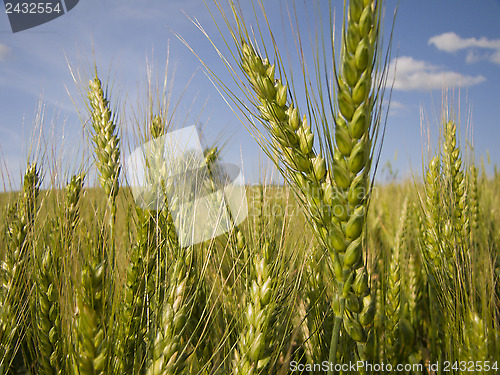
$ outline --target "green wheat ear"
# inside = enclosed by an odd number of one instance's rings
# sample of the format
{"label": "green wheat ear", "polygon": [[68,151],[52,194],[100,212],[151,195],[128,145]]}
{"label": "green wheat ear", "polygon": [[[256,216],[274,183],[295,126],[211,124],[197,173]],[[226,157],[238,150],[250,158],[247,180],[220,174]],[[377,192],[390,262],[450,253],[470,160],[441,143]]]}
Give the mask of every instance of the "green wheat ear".
{"label": "green wheat ear", "polygon": [[60,254],[55,253],[49,246],[44,248],[45,254],[38,267],[37,287],[36,335],[37,341],[38,359],[40,364],[39,374],[48,374],[61,373],[64,369],[64,355],[65,343],[63,339],[62,326],[62,319],[60,301],[59,279],[61,266]]}
{"label": "green wheat ear", "polygon": [[[336,296],[335,319],[329,356],[330,362],[335,363],[340,337],[345,333],[362,346],[367,340],[370,324],[362,325],[359,321],[359,315],[363,310],[368,287],[352,289],[355,279],[368,279],[357,269],[363,269],[363,253],[364,231],[370,193],[370,169],[374,155],[380,121],[381,98],[384,90],[385,67],[380,67],[381,1],[369,0],[353,0],[345,4],[347,16],[344,24],[339,69],[335,69],[336,95],[329,87],[321,92],[324,78],[328,79],[328,74],[321,69],[328,62],[314,61],[317,82],[311,82],[305,61],[301,61],[306,92],[307,116],[301,116],[293,89],[286,80],[285,70],[276,42],[273,48],[277,61],[274,65],[269,58],[260,54],[252,41],[250,28],[246,25],[240,9],[235,3],[229,2],[236,27],[232,24],[216,0],[215,4],[226,22],[238,52],[233,54],[250,84],[246,85],[235,77],[238,85],[250,99],[255,110],[251,109],[212,72],[214,78],[247,118],[249,113],[259,119],[273,140],[268,141],[255,125],[250,125],[256,139],[291,185],[304,209],[308,214],[316,235],[329,253],[336,281],[332,287]],[[319,151],[315,150],[312,126],[318,129]],[[234,77],[233,67],[223,59],[230,72]],[[320,86],[317,94],[310,91],[316,84]],[[302,59],[305,52],[299,45],[299,54]],[[268,23],[270,38],[275,39]],[[313,53],[324,50],[317,46]],[[360,347],[359,352],[369,352]],[[259,26],[260,36],[265,39]],[[328,91],[326,99],[321,96]]]}
{"label": "green wheat ear", "polygon": [[325,272],[327,275],[328,269],[324,257],[319,259],[311,257],[307,263],[307,274],[309,278],[306,283],[305,288],[306,297],[304,301],[306,305],[302,314],[301,319],[306,321],[302,325],[304,340],[304,347],[307,363],[314,363],[317,358],[327,358],[333,325],[331,309],[328,296],[329,285],[325,280]]}
{"label": "green wheat ear", "polygon": [[82,375],[93,374],[105,374],[109,373],[111,360],[110,356],[109,327],[111,309],[108,303],[109,283],[107,279],[107,259],[103,255],[104,239],[98,234],[96,239],[88,239],[88,243],[91,253],[84,258],[80,277],[77,283],[76,298],[76,310],[74,330],[75,341],[72,365],[72,372]]}
{"label": "green wheat ear", "polygon": [[96,161],[99,172],[99,181],[104,190],[108,199],[108,203],[112,212],[116,209],[114,201],[118,193],[119,183],[118,179],[120,171],[120,158],[119,139],[117,133],[116,121],[114,116],[111,111],[108,99],[106,97],[100,80],[97,76],[89,82],[88,98],[91,111],[91,120],[93,132],[94,151],[96,155]]}
{"label": "green wheat ear", "polygon": [[120,143],[116,121],[116,115],[112,113],[109,101],[102,87],[101,80],[97,77],[97,68],[94,79],[89,82],[87,93],[89,110],[91,118],[92,130],[92,138],[94,145],[95,161],[99,172],[98,179],[105,192],[107,199],[107,206],[109,213],[109,229],[111,241],[111,266],[115,267],[115,235],[116,213],[116,199],[119,189],[119,177],[121,169],[120,158]]}
{"label": "green wheat ear", "polygon": [[[124,308],[117,314],[117,327],[115,335],[117,339],[114,367],[118,373],[139,374],[147,357],[148,327],[153,331],[152,323],[160,313],[160,293],[156,293],[157,288],[162,290],[163,286],[160,280],[164,274],[164,248],[161,244],[163,240],[161,232],[164,222],[164,213],[159,213],[155,216],[153,212],[136,207],[136,224],[137,238],[131,249],[123,293],[125,304]],[[161,116],[157,115],[152,118],[144,137],[146,141],[157,138],[164,134],[165,127]],[[152,174],[157,172],[154,167],[147,170]],[[156,161],[148,159],[148,166]],[[151,176],[154,181],[158,180],[159,176]],[[153,152],[151,158],[161,153]]]}
{"label": "green wheat ear", "polygon": [[274,294],[276,289],[276,278],[272,273],[272,268],[270,259],[273,248],[269,242],[264,242],[261,252],[254,254],[252,261],[249,284],[248,298],[243,325],[234,354],[233,367],[233,372],[236,374],[246,375],[251,374],[269,373],[272,368],[272,356],[276,342],[272,334],[276,316],[277,307]]}
{"label": "green wheat ear", "polygon": [[195,295],[191,289],[194,285],[193,280],[193,249],[189,248],[177,253],[178,257],[169,274],[169,280],[166,289],[165,301],[163,303],[161,313],[161,320],[158,326],[156,336],[153,343],[152,357],[148,364],[146,372],[147,375],[179,374],[183,374],[186,369],[189,354],[187,350],[190,338],[186,338],[186,333],[193,308],[193,304],[195,301]]}
{"label": "green wheat ear", "polygon": [[33,246],[34,224],[38,209],[37,203],[40,187],[40,170],[36,164],[32,164],[27,167],[23,180],[23,187],[21,193],[14,206],[8,211],[7,234],[8,241],[6,254],[0,269],[0,297],[2,304],[0,308],[0,373],[7,372],[15,360],[18,368],[31,366],[30,357],[35,352],[33,332],[30,328],[32,318],[32,301],[31,297],[32,277],[31,271]]}
{"label": "green wheat ear", "polygon": [[79,204],[82,193],[83,186],[85,178],[85,173],[81,173],[76,175],[73,175],[70,181],[66,186],[66,195],[65,218],[65,223],[69,232],[68,234],[71,235],[74,231],[77,225],[80,220],[80,208]]}
{"label": "green wheat ear", "polygon": [[[342,42],[338,86],[337,103],[338,111],[336,115],[334,164],[332,170],[336,193],[345,202],[346,210],[338,213],[332,220],[337,229],[332,232],[333,240],[331,244],[339,256],[344,275],[336,274],[338,281],[348,284],[349,276],[345,277],[346,271],[356,269],[361,265],[363,229],[366,218],[369,187],[368,177],[371,164],[372,136],[377,128],[374,109],[376,91],[374,85],[374,79],[379,30],[381,2],[355,0],[348,3],[348,19]],[[362,341],[356,337],[352,337],[357,341]],[[358,338],[363,338],[367,335],[362,335]],[[374,122],[375,128],[371,126]]]}
{"label": "green wheat ear", "polygon": [[[162,211],[156,213],[136,207],[137,218],[136,223],[137,238],[132,247],[123,291],[126,305],[119,315],[119,320],[117,334],[118,339],[116,361],[115,365],[119,373],[139,374],[143,370],[152,350],[155,338],[155,331],[161,323],[162,309],[165,291],[164,280],[166,276],[166,247],[168,242],[169,246],[176,247],[175,229],[171,227],[168,212]],[[164,134],[166,130],[164,122],[160,115],[155,115],[150,122],[144,139],[148,140],[157,138]],[[157,181],[162,178],[158,174],[159,168],[154,168],[151,164],[160,165],[161,152],[153,152],[148,161],[148,171],[153,181]]]}
{"label": "green wheat ear", "polygon": [[404,306],[404,293],[405,272],[403,258],[403,249],[405,242],[408,217],[408,204],[406,198],[401,213],[399,227],[396,235],[394,248],[391,256],[387,284],[385,310],[386,348],[386,355],[393,365],[407,360],[408,351],[408,347],[412,347],[415,335],[414,329],[411,323],[405,315]]}

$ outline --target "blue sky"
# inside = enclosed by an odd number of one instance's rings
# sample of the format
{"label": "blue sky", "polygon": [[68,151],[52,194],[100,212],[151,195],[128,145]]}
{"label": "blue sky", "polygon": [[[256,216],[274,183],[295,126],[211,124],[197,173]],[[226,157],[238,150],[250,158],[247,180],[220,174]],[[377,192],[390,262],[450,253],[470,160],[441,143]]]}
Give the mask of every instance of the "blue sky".
{"label": "blue sky", "polygon": [[[32,146],[32,157],[46,160],[47,166],[46,179],[50,179],[53,170],[59,170],[59,179],[63,180],[76,171],[86,147],[77,108],[84,109],[79,91],[73,80],[68,64],[76,71],[88,71],[95,57],[101,76],[112,83],[112,102],[121,105],[120,125],[126,140],[133,125],[133,115],[144,89],[148,61],[162,74],[168,57],[173,102],[183,95],[177,110],[176,125],[203,123],[206,142],[225,142],[225,160],[239,160],[243,156],[243,166],[248,180],[255,182],[266,161],[253,140],[204,73],[199,60],[177,39],[173,31],[187,40],[204,61],[224,79],[226,72],[212,47],[186,15],[198,20],[218,45],[223,46],[216,27],[202,0],[167,1],[137,0],[86,0],[62,17],[32,29],[12,34],[5,12],[0,13],[0,188],[16,187]],[[426,130],[430,129],[432,146],[436,145],[444,87],[452,89],[448,95],[456,118],[460,121],[462,138],[472,140],[477,161],[489,152],[492,164],[500,164],[500,112],[500,4],[500,0],[426,0],[416,1],[400,0],[394,32],[392,67],[397,66],[397,70],[379,171],[381,181],[388,177],[384,166],[388,160],[401,178],[421,173],[422,158],[427,156]],[[282,38],[283,5],[291,2],[264,0],[275,34]],[[297,1],[303,23],[314,21],[312,9],[307,15],[301,9],[311,9],[310,2]],[[388,0],[386,4],[385,28],[388,33],[396,0]],[[343,1],[333,0],[333,5],[340,17]],[[38,103],[43,103],[44,118],[37,117]],[[244,2],[243,12],[251,13],[248,2]]]}

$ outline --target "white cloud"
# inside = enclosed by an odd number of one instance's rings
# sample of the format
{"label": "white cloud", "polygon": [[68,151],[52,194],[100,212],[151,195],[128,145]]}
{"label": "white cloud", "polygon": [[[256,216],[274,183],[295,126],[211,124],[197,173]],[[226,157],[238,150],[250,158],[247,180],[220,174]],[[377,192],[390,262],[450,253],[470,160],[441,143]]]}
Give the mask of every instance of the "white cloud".
{"label": "white cloud", "polygon": [[389,104],[389,115],[391,116],[395,116],[403,114],[407,112],[408,108],[406,105],[400,102],[393,100],[391,100],[390,103],[386,103],[388,106]]}
{"label": "white cloud", "polygon": [[[465,62],[472,63],[482,60],[488,60],[496,64],[500,65],[500,39],[489,39],[485,37],[477,38],[463,38],[453,32],[449,32],[431,37],[428,42],[430,45],[434,45],[438,49],[449,53],[453,53],[462,50],[467,50],[468,52]],[[477,51],[481,49],[481,53]]]}
{"label": "white cloud", "polygon": [[408,56],[402,56],[393,61],[390,66],[388,85],[392,84],[394,77],[394,73],[396,73],[396,78],[394,82],[394,89],[410,91],[411,90],[418,90],[441,89],[445,87],[454,86],[467,87],[475,85],[485,81],[485,77],[481,75],[471,76],[452,71],[442,69],[441,67],[433,65],[425,61],[415,59]]}
{"label": "white cloud", "polygon": [[0,43],[0,62],[5,61],[10,54],[11,52],[11,48],[6,45],[2,43]]}
{"label": "white cloud", "polygon": [[490,60],[494,63],[500,65],[500,49],[498,50],[490,56]]}

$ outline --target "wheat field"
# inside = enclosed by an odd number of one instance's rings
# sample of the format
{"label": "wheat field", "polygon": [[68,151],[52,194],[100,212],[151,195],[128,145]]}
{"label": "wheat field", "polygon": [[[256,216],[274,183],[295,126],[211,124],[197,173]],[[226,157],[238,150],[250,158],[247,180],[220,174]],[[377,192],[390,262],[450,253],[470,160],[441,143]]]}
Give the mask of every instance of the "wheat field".
{"label": "wheat field", "polygon": [[[324,374],[373,374],[390,373],[425,374],[500,373],[500,174],[486,175],[484,164],[475,164],[457,139],[459,122],[444,107],[436,147],[424,165],[422,177],[383,184],[374,181],[383,121],[382,105],[387,78],[387,63],[380,39],[383,1],[351,0],[345,4],[345,18],[339,56],[332,48],[334,92],[319,90],[302,101],[296,97],[292,76],[287,73],[277,46],[262,47],[232,1],[227,11],[214,2],[227,23],[226,43],[233,49],[234,68],[248,103],[213,76],[213,81],[248,120],[245,125],[274,163],[284,182],[279,184],[265,183],[245,186],[248,209],[247,219],[220,236],[184,247],[179,237],[172,206],[157,210],[140,207],[124,177],[123,144],[111,95],[95,67],[91,78],[80,84],[85,100],[85,135],[92,145],[92,162],[98,176],[94,185],[85,171],[68,177],[66,185],[41,188],[43,179],[51,180],[37,161],[29,159],[19,191],[0,194],[0,374]],[[144,119],[137,127],[137,143],[160,139],[171,130],[169,101],[161,97],[143,107]],[[220,149],[216,145],[202,151],[209,172],[220,164]],[[210,173],[207,182],[213,192],[217,186]],[[87,171],[83,165],[71,169]]]}

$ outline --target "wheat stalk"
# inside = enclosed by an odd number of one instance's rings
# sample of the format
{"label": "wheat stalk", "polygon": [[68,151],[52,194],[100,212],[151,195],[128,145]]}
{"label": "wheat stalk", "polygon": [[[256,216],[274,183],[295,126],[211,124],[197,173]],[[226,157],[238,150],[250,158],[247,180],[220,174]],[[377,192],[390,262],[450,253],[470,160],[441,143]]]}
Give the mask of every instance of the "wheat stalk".
{"label": "wheat stalk", "polygon": [[109,103],[102,87],[101,81],[97,76],[89,82],[88,98],[91,111],[91,120],[93,131],[94,150],[96,158],[97,167],[99,171],[99,181],[105,192],[111,212],[112,216],[116,215],[116,206],[114,201],[118,193],[119,183],[118,179],[120,171],[120,156],[119,139],[116,133],[117,130],[114,116],[111,111]]}
{"label": "wheat stalk", "polygon": [[326,358],[328,351],[328,345],[331,339],[332,325],[332,314],[327,295],[328,285],[325,281],[324,274],[327,271],[325,258],[318,260],[311,257],[307,265],[307,274],[309,278],[306,283],[305,290],[306,295],[305,302],[306,304],[304,314],[305,324],[302,324],[304,332],[304,348],[306,357],[308,363],[314,363],[316,358]]}
{"label": "wheat stalk", "polygon": [[362,266],[362,234],[366,215],[369,190],[368,177],[372,159],[371,152],[373,132],[377,129],[374,110],[375,99],[373,77],[376,62],[375,57],[377,52],[381,3],[373,1],[350,1],[347,11],[348,17],[342,42],[340,64],[341,68],[337,79],[338,89],[337,100],[338,112],[335,118],[335,151],[332,172],[336,190],[344,202],[345,209],[337,213],[333,219],[334,229],[330,235],[334,252],[332,256],[336,270],[336,277],[340,287],[343,291],[335,323],[330,355],[330,359],[334,361],[337,344],[339,328],[342,323],[350,336],[360,344],[364,343],[368,336],[365,329],[359,324],[359,316],[345,304],[344,299],[348,295],[354,275],[353,270]]}
{"label": "wheat stalk", "polygon": [[272,367],[272,356],[276,342],[271,332],[275,323],[276,313],[277,306],[273,295],[276,289],[276,279],[272,274],[272,269],[270,263],[270,259],[273,248],[269,242],[265,242],[262,247],[259,253],[254,254],[252,266],[250,273],[248,299],[244,315],[244,328],[240,333],[237,345],[234,354],[233,369],[233,373],[243,375],[269,373]]}
{"label": "wheat stalk", "polygon": [[80,209],[79,204],[85,178],[85,173],[81,173],[76,175],[73,175],[70,181],[66,186],[66,194],[65,219],[64,223],[68,226],[65,228],[65,232],[70,238],[74,231],[77,225],[80,220]]}
{"label": "wheat stalk", "polygon": [[[164,214],[159,212],[156,216],[153,212],[136,207],[137,218],[136,223],[137,237],[136,242],[132,247],[127,270],[123,294],[126,303],[124,309],[119,311],[116,336],[118,340],[116,347],[115,366],[117,373],[139,374],[144,365],[147,355],[148,327],[152,329],[152,321],[160,315],[161,297],[155,292],[162,289],[161,281],[164,276],[164,261],[161,229],[164,225]],[[148,176],[156,186],[161,179],[158,175],[160,171],[162,153],[157,150],[148,155]],[[154,139],[164,134],[165,128],[161,115],[155,115],[149,123],[148,135]],[[158,267],[160,276],[155,277]]]}
{"label": "wheat stalk", "polygon": [[52,374],[63,373],[64,369],[64,352],[66,343],[63,339],[61,310],[60,303],[60,289],[59,291],[61,262],[60,255],[49,246],[44,248],[45,254],[38,267],[37,283],[36,281],[37,291],[36,331],[37,347],[37,353],[40,367],[38,371],[41,374]]}
{"label": "wheat stalk", "polygon": [[119,189],[119,176],[121,168],[120,161],[120,142],[117,133],[116,116],[112,112],[110,108],[110,104],[102,87],[101,80],[97,77],[97,68],[94,79],[89,82],[88,93],[89,110],[91,117],[91,122],[93,131],[92,136],[94,148],[95,159],[99,173],[98,179],[105,192],[107,199],[107,204],[110,214],[109,225],[111,241],[112,266],[114,267],[115,257],[115,233],[116,211],[116,199]]}
{"label": "wheat stalk", "polygon": [[[250,41],[249,32],[237,5],[230,1],[231,9],[237,26],[232,28],[219,3],[215,2],[226,22],[238,50],[239,65],[245,74],[254,93],[256,114],[272,137],[268,147],[257,130],[255,135],[283,174],[292,184],[310,217],[317,235],[330,253],[337,283],[334,288],[339,300],[330,349],[330,362],[334,363],[342,325],[356,342],[364,343],[368,336],[356,317],[362,307],[362,296],[352,292],[352,283],[356,275],[355,270],[363,266],[362,236],[368,203],[369,191],[369,174],[378,125],[380,119],[377,111],[379,88],[374,83],[377,76],[378,44],[381,3],[376,1],[352,0],[346,8],[348,15],[342,45],[342,53],[340,59],[340,71],[335,74],[338,90],[335,102],[330,100],[330,105],[338,108],[338,112],[333,114],[336,129],[324,119],[330,117],[325,111],[322,97],[316,102],[310,96],[308,82],[306,86],[308,109],[312,118],[322,122],[323,130],[320,140],[324,153],[316,151],[313,146],[314,137],[307,117],[300,115],[285,79],[283,65],[270,63],[268,58],[262,58]],[[233,99],[237,106],[253,113],[222,81],[221,86]],[[279,60],[279,52],[275,43],[274,50]],[[303,62],[304,78],[307,68]],[[346,309],[346,299],[349,295],[349,301]],[[322,124],[315,124],[318,130]],[[232,67],[227,65],[232,74]]]}
{"label": "wheat stalk", "polygon": [[390,362],[394,365],[400,360],[399,355],[401,351],[401,346],[402,342],[401,338],[400,325],[402,318],[402,301],[401,270],[400,264],[402,263],[401,251],[404,239],[404,230],[407,214],[407,201],[405,201],[401,215],[399,227],[396,235],[394,249],[390,260],[390,264],[388,278],[385,308],[386,320],[385,318],[386,337],[387,341],[386,346],[386,354]]}
{"label": "wheat stalk", "polygon": [[171,270],[165,298],[162,308],[161,323],[158,328],[154,342],[151,360],[147,367],[146,374],[150,375],[165,374],[182,374],[187,364],[188,353],[187,348],[188,343],[185,339],[185,335],[195,299],[193,292],[191,289],[193,284],[193,270],[192,272],[193,252],[189,247],[186,251],[179,252],[177,260]]}
{"label": "wheat stalk", "polygon": [[91,251],[83,259],[81,275],[76,292],[75,336],[76,340],[72,361],[70,365],[74,372],[82,374],[106,373],[112,369],[114,364],[111,358],[113,350],[109,325],[114,319],[112,310],[114,297],[113,282],[109,272],[109,262],[114,268],[115,258],[115,240],[116,198],[119,186],[118,180],[120,171],[120,151],[115,118],[112,112],[96,70],[94,79],[90,81],[87,91],[88,107],[91,119],[95,158],[99,173],[98,179],[106,195],[109,214],[109,229],[111,248],[111,262],[104,253],[107,243],[105,237],[107,232],[98,235],[94,241],[89,240]]}
{"label": "wheat stalk", "polygon": [[[109,334],[107,332],[107,327],[109,307],[106,302],[108,289],[106,287],[108,284],[105,279],[107,260],[95,255],[85,261],[82,267],[81,279],[77,293],[77,306],[75,330],[75,338],[76,338],[74,359],[72,371],[78,374],[104,374],[108,373],[110,360]],[[100,249],[93,249],[97,252]]]}
{"label": "wheat stalk", "polygon": [[[0,279],[2,283],[0,290],[2,301],[0,316],[0,373],[7,372],[13,361],[17,361],[17,366],[31,366],[30,357],[35,353],[32,331],[28,329],[32,318],[31,280],[32,276],[30,270],[33,249],[32,237],[34,233],[34,225],[37,212],[37,198],[39,194],[40,182],[40,174],[38,166],[34,163],[27,167],[23,180],[23,187],[19,198],[8,215],[7,234],[9,240],[6,258],[2,263],[0,271]],[[22,350],[22,358],[17,350],[20,346]]]}

